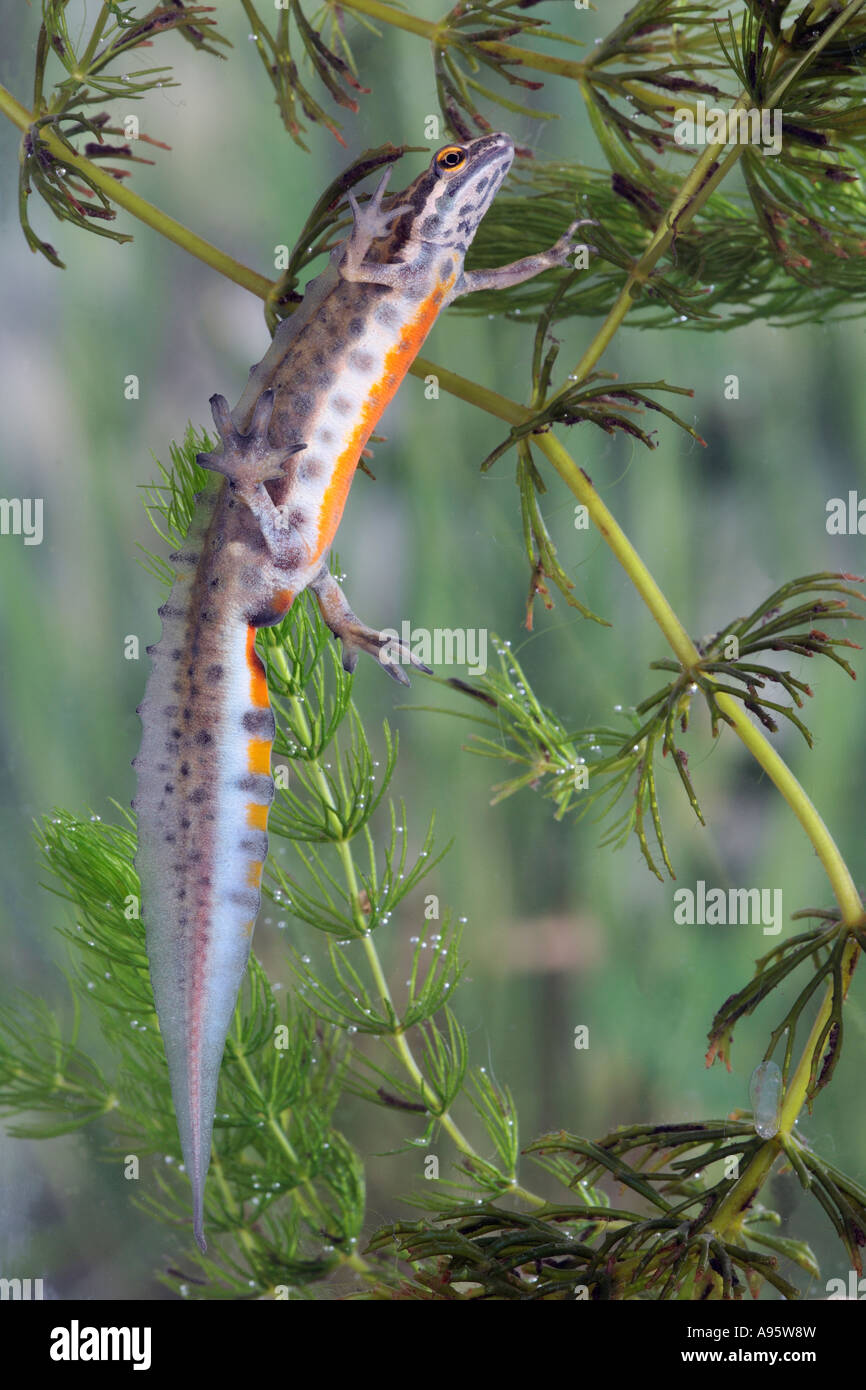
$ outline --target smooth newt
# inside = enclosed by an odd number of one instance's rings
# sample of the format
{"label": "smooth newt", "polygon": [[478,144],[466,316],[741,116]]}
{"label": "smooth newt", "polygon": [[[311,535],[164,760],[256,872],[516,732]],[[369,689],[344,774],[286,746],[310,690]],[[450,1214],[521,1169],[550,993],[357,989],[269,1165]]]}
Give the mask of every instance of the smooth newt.
{"label": "smooth newt", "polygon": [[204,1185],[209,1162],[219,1072],[225,1041],[250,950],[267,847],[267,817],[274,790],[269,764],[275,729],[263,666],[255,650],[256,628],[278,623],[304,588],[313,589],[327,625],[343,644],[343,666],[353,671],[360,650],[376,656],[394,678],[408,684],[403,664],[418,664],[406,649],[358,621],[326,561],[360,455],[440,311],[460,294],[514,285],[567,261],[576,222],[550,250],[496,269],[464,272],[464,254],[512,163],[515,148],[506,134],[489,134],[466,144],[445,146],[406,191],[383,200],[387,173],[363,208],[349,195],[355,222],[350,235],[333,250],[326,270],[308,284],[301,306],[281,324],[232,412],[222,395],[210,399],[221,446],[198,462],[224,477],[202,492],[185,546],[171,557],[176,582],[161,612],[163,627],[142,706],[143,739],[137,760],[138,866],[150,969],[185,1165],[192,1184],[194,1235],[204,1251]]}

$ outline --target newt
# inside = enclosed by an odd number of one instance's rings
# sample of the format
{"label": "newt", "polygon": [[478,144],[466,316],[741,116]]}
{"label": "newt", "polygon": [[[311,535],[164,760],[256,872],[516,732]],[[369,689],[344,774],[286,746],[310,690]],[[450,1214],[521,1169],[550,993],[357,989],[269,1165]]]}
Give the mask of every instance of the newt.
{"label": "newt", "polygon": [[440,312],[459,295],[511,286],[567,262],[577,222],[549,250],[495,269],[464,271],[465,252],[511,165],[515,149],[507,134],[494,133],[438,150],[426,170],[402,193],[385,197],[389,170],[363,206],[349,193],[354,227],[332,251],[326,269],[307,284],[302,303],[279,327],[232,411],[221,394],[210,399],[220,446],[197,461],[219,476],[200,495],[185,545],[170,557],[176,575],[170,597],[160,610],[163,625],[140,712],[144,734],[137,759],[138,868],[149,965],[186,1172],[192,1184],[194,1236],[203,1252],[205,1188],[222,1054],[251,947],[268,844],[266,822],[275,790],[269,763],[275,730],[264,668],[255,648],[257,628],[277,624],[304,589],[312,589],[329,630],[341,641],[343,667],[352,672],[362,651],[375,656],[393,678],[408,684],[404,664],[420,665],[403,645],[360,622],[326,563],[362,451]]}

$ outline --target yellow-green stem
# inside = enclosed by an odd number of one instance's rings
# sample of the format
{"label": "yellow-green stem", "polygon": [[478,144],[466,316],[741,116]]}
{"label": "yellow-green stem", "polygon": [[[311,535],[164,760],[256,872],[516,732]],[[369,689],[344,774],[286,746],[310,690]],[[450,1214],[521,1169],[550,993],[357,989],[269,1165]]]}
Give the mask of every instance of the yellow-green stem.
{"label": "yellow-green stem", "polygon": [[[386,976],[372,935],[368,929],[361,905],[360,892],[351,844],[343,837],[334,841],[342,866],[352,906],[352,912],[375,984],[383,1003],[396,1014]],[[437,1102],[418,1065],[404,1030],[400,1027],[393,1036],[399,1055],[423,1102],[434,1114]],[[480,1157],[449,1112],[445,1111],[436,1117],[459,1150],[468,1158],[476,1160]],[[314,759],[305,763],[323,803],[335,817],[336,808],[331,787],[318,760]],[[310,729],[302,703],[296,696],[289,699],[301,744],[309,743]],[[544,1199],[514,1183],[508,1191],[535,1206],[544,1206]],[[286,681],[291,678],[284,652],[276,648],[271,654]]]}
{"label": "yellow-green stem", "polygon": [[[743,1216],[762,1187],[782,1149],[782,1137],[789,1138],[807,1098],[814,1054],[832,1010],[833,986],[829,984],[796,1068],[788,1083],[782,1107],[778,1136],[765,1142],[759,1149],[719,1206],[712,1220],[712,1227],[720,1236],[738,1232]],[[844,950],[842,962],[842,976],[847,985],[850,980],[859,949],[854,941],[850,941]]]}
{"label": "yellow-green stem", "polygon": [[[615,79],[593,71],[592,63],[572,60],[541,52],[537,53],[519,46],[495,40],[483,40],[478,47],[507,63],[579,81],[592,71],[594,80],[606,85],[613,85],[625,87],[647,105],[666,110],[679,109],[695,110],[688,101],[682,99],[682,94],[666,94],[654,91],[624,74],[617,74]],[[397,9],[381,0],[341,0],[343,8],[418,36],[443,47],[453,47],[455,42],[445,24],[422,19]]]}
{"label": "yellow-green stem", "polygon": [[[298,1160],[293,1146],[282,1124],[278,1123],[276,1117],[271,1114],[246,1055],[240,1048],[233,1049],[235,1060],[244,1074],[251,1090],[257,1094],[263,1110],[267,1115],[268,1127],[292,1164],[298,1167]],[[370,1267],[361,1255],[354,1252],[335,1251],[340,1263],[344,1264],[360,1273],[370,1273]],[[310,1207],[303,1193],[296,1187],[294,1195],[300,1209],[309,1213]],[[302,1185],[315,1203],[315,1191],[313,1183],[308,1177],[304,1177]]]}
{"label": "yellow-green stem", "polygon": [[[51,154],[66,167],[82,173],[114,203],[148,226],[230,279],[261,298],[266,298],[273,282],[251,270],[163,212],[125,186],[95,162],[72,152],[57,136],[49,123],[40,127],[39,138]],[[4,88],[0,86],[0,111],[24,132],[30,128],[34,117]]]}
{"label": "yellow-green stem", "polygon": [[[717,164],[719,154],[728,144],[727,140],[710,140],[656,228],[643,254],[633,267],[614,304],[566,383],[557,395],[564,394],[574,380],[583,380],[600,360],[637,297],[634,291],[647,282],[655,266],[674,238],[684,230],[741,157],[747,146],[739,143]],[[768,108],[776,107],[795,78],[863,6],[866,0],[852,0],[777,85],[767,97]],[[751,93],[743,91],[732,107],[731,112],[747,109],[752,101]],[[775,55],[774,70],[778,69],[790,51],[782,41]]]}
{"label": "yellow-green stem", "polygon": [[[574,461],[555,435],[549,431],[535,436],[533,441],[579,501],[633,583],[685,670],[695,667],[701,656],[653,577],[586,474]],[[755,726],[735,699],[721,691],[715,696],[719,706],[756,760],[769,775],[802,824],[824,866],[847,923],[861,920],[862,906],[853,879],[826,825],[795,777],[761,731]],[[442,388],[515,426],[524,423],[533,414],[528,409],[495,392],[474,383],[424,358],[416,358],[412,371],[420,377],[435,376]]]}

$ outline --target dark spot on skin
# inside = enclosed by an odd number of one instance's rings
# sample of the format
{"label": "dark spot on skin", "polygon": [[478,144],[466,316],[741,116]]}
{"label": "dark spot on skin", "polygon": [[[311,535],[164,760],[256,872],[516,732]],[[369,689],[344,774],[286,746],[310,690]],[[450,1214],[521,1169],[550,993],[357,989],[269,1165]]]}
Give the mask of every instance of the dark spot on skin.
{"label": "dark spot on skin", "polygon": [[215,813],[211,811],[204,812],[204,818],[208,823],[215,821]]}
{"label": "dark spot on skin", "polygon": [[438,214],[432,214],[427,217],[421,222],[419,230],[422,235],[433,232],[439,227],[441,220]]}
{"label": "dark spot on skin", "polygon": [[288,514],[288,522],[295,527],[299,527],[304,525],[306,518],[304,511],[300,509],[296,509]]}
{"label": "dark spot on skin", "polygon": [[180,661],[182,657],[182,653],[181,649],[174,649],[170,654],[170,659],[175,662]]}
{"label": "dark spot on skin", "polygon": [[187,675],[191,677],[194,676],[195,668],[192,664],[187,667]]}
{"label": "dark spot on skin", "polygon": [[318,351],[312,354],[312,360],[315,365],[321,367],[325,365],[325,355],[323,351]]}
{"label": "dark spot on skin", "polygon": [[179,607],[166,603],[158,609],[158,614],[162,617],[178,617],[183,616],[183,609]]}
{"label": "dark spot on skin", "polygon": [[488,181],[488,177],[486,177],[478,181],[476,185],[476,190],[479,195],[482,194],[487,185]]}
{"label": "dark spot on skin", "polygon": [[260,832],[245,836],[240,842],[239,847],[244,851],[263,863],[267,855],[268,845],[268,838],[266,832]]}
{"label": "dark spot on skin", "polygon": [[317,479],[321,470],[319,465],[314,461],[313,462],[302,465],[298,472],[298,480],[304,482],[309,482]]}
{"label": "dark spot on skin", "polygon": [[361,350],[355,350],[349,354],[348,361],[350,366],[359,371],[366,372],[370,370],[374,364],[374,358],[371,353]]}
{"label": "dark spot on skin", "polygon": [[178,710],[178,704],[168,705],[163,708],[163,716],[170,719],[176,715]]}
{"label": "dark spot on skin", "polygon": [[238,890],[228,895],[229,901],[233,904],[257,912],[260,901],[259,893],[252,890]]}
{"label": "dark spot on skin", "polygon": [[190,707],[185,707],[183,713],[183,719],[189,721],[192,717],[192,711]]}
{"label": "dark spot on skin", "polygon": [[353,408],[351,400],[345,396],[341,395],[336,395],[331,402],[331,406],[335,413],[343,415],[349,414]]}
{"label": "dark spot on skin", "polygon": [[451,257],[447,257],[440,263],[439,270],[440,278],[444,280],[448,278],[451,274],[453,269],[453,260]]}
{"label": "dark spot on skin", "polygon": [[177,896],[179,900],[184,900],[186,897],[186,889],[180,888],[177,892]]}
{"label": "dark spot on skin", "polygon": [[194,790],[189,796],[189,801],[194,804],[201,804],[207,799],[207,792],[205,788],[199,787]]}
{"label": "dark spot on skin", "polygon": [[355,316],[349,320],[346,329],[347,336],[354,338],[363,336],[365,329],[364,321],[360,316]]}
{"label": "dark spot on skin", "polygon": [[185,777],[189,775],[189,764],[186,762],[182,762],[179,769],[181,776]]}
{"label": "dark spot on skin", "polygon": [[309,468],[311,465],[314,470],[318,471],[321,462],[314,452],[301,454],[304,461],[302,467]]}
{"label": "dark spot on skin", "polygon": [[221,581],[220,577],[214,577],[210,582],[210,588],[215,589],[219,587],[222,581]]}
{"label": "dark spot on skin", "polygon": [[194,742],[200,746],[206,746],[212,742],[212,736],[208,731],[200,730],[195,735]]}
{"label": "dark spot on skin", "polygon": [[249,710],[243,715],[241,723],[245,731],[256,737],[264,739],[273,739],[275,732],[275,722],[273,713],[269,708],[259,710]]}
{"label": "dark spot on skin", "polygon": [[164,837],[165,843],[174,843],[176,838],[173,833],[166,833]]}
{"label": "dark spot on skin", "polygon": [[295,574],[306,562],[307,553],[304,547],[298,545],[288,549],[282,557],[275,563],[275,567],[286,575]]}
{"label": "dark spot on skin", "polygon": [[245,774],[238,779],[236,783],[237,789],[245,793],[250,794],[258,798],[259,804],[268,804],[274,799],[275,789],[272,779],[264,774]]}
{"label": "dark spot on skin", "polygon": [[222,679],[224,672],[223,664],[217,663],[213,663],[206,669],[205,676],[208,681],[216,682]]}
{"label": "dark spot on skin", "polygon": [[169,794],[172,794],[174,791],[174,785],[171,783],[166,783],[164,787],[164,791]]}
{"label": "dark spot on skin", "polygon": [[197,886],[204,888],[207,888],[211,886],[211,878],[207,875],[202,875],[197,881]]}
{"label": "dark spot on skin", "polygon": [[233,498],[229,498],[227,501],[227,508],[231,510],[235,509],[236,505],[236,500]]}
{"label": "dark spot on skin", "polygon": [[321,442],[328,443],[332,441],[334,436],[332,431],[328,429],[320,429],[318,433],[318,437]]}
{"label": "dark spot on skin", "polygon": [[181,739],[181,733],[180,729],[171,729],[171,737],[175,739]]}
{"label": "dark spot on skin", "polygon": [[189,855],[189,863],[196,863],[200,862],[203,856],[201,850],[192,850]]}
{"label": "dark spot on skin", "polygon": [[318,390],[325,390],[332,385],[335,379],[335,372],[328,370],[323,370],[317,375],[315,384]]}
{"label": "dark spot on skin", "polygon": [[180,822],[181,828],[185,829],[189,829],[191,825],[191,820],[187,817],[183,817]]}

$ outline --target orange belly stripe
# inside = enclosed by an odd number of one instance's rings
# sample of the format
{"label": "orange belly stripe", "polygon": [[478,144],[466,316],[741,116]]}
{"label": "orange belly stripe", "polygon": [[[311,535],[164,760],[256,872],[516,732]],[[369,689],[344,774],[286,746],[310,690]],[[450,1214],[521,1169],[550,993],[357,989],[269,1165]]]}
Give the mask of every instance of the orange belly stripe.
{"label": "orange belly stripe", "polygon": [[334,538],[342,515],[356,466],[362,451],[378,421],[394,395],[429,331],[454,280],[453,275],[422,301],[415,315],[404,328],[399,341],[385,356],[383,373],[371,388],[357,423],[336,462],[331,480],[322,500],[318,529],[316,559],[320,557]]}
{"label": "orange belly stripe", "polygon": [[266,830],[268,817],[268,806],[256,803],[247,803],[246,808],[246,822],[248,827],[261,830]]}
{"label": "orange belly stripe", "polygon": [[256,629],[249,625],[247,629],[246,654],[247,665],[250,672],[250,698],[253,705],[259,707],[269,707],[269,701],[266,675],[264,666],[255,649]]}
{"label": "orange belly stripe", "polygon": [[253,739],[248,742],[248,769],[251,773],[270,774],[270,764],[271,744],[270,740]]}

